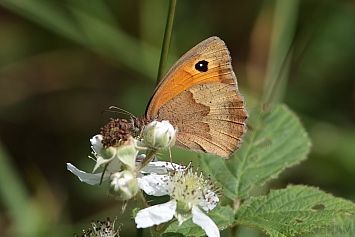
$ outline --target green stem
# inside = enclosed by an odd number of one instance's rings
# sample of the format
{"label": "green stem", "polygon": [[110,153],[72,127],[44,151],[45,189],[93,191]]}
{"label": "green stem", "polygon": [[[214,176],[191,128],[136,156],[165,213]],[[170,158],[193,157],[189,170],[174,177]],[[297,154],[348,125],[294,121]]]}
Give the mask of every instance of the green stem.
{"label": "green stem", "polygon": [[160,237],[169,226],[175,221],[174,218],[173,219],[167,222],[160,224],[161,225],[151,227],[150,230],[151,236],[156,237]]}
{"label": "green stem", "polygon": [[275,6],[274,17],[270,47],[264,90],[262,102],[267,103],[281,101],[287,84],[287,77],[290,65],[290,57],[292,52],[291,47],[293,42],[297,19],[299,0],[293,0],[287,1],[281,0],[277,0]]}
{"label": "green stem", "polygon": [[[148,204],[143,194],[142,190],[139,190],[135,198],[136,198],[137,201],[140,208],[143,209],[149,206],[148,205]],[[136,236],[137,237],[142,237],[144,234],[144,229],[137,229]]]}
{"label": "green stem", "polygon": [[142,190],[141,190],[137,193],[136,198],[137,202],[138,200],[139,206],[139,207],[143,209],[144,208],[148,207],[148,204],[143,194]]}
{"label": "green stem", "polygon": [[152,161],[157,153],[157,151],[155,150],[148,150],[148,151],[145,158],[142,161],[139,168],[139,172],[141,170]]}
{"label": "green stem", "polygon": [[229,228],[230,232],[230,236],[232,237],[236,237],[238,235],[238,231],[239,227],[238,225],[233,225],[233,226]]}
{"label": "green stem", "polygon": [[170,46],[172,31],[174,18],[175,14],[176,4],[177,0],[170,0],[169,10],[165,30],[162,49],[157,79],[157,84],[159,83],[162,78],[162,77],[166,63]]}
{"label": "green stem", "polygon": [[234,201],[234,205],[233,210],[235,214],[238,210],[240,206],[241,202],[241,200],[239,199],[235,199]]}

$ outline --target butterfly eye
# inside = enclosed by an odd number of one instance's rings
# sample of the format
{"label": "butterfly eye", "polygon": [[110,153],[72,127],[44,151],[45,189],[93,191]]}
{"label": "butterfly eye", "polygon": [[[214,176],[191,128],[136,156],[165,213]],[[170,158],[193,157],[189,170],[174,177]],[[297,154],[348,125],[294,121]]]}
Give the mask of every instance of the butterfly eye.
{"label": "butterfly eye", "polygon": [[203,60],[201,61],[200,61],[195,64],[195,69],[201,72],[206,72],[208,69],[208,62],[204,60]]}

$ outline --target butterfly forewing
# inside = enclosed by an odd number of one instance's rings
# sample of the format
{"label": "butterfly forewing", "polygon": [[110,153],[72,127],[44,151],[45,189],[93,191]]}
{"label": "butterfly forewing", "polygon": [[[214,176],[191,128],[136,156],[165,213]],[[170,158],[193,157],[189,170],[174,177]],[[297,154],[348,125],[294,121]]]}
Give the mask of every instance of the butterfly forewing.
{"label": "butterfly forewing", "polygon": [[[176,62],[167,73],[156,88],[146,109],[146,115],[148,119],[154,119],[158,111],[163,105],[183,91],[194,85],[205,82],[218,82],[235,86],[237,85],[235,76],[231,66],[231,62],[229,52],[224,42],[217,37],[210,37],[197,45],[191,49]],[[196,69],[199,63],[207,62],[207,67],[208,71],[204,72]]]}

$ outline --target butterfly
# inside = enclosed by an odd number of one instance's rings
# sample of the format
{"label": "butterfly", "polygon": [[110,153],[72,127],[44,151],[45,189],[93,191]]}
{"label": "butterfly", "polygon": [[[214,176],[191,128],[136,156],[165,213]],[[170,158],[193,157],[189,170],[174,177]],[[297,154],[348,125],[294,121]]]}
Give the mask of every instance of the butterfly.
{"label": "butterfly", "polygon": [[144,124],[156,120],[160,121],[164,120],[168,120],[173,126],[178,128],[177,136],[175,146],[189,150],[208,153],[222,157],[227,158],[233,154],[241,145],[243,137],[247,130],[246,123],[248,116],[244,100],[238,89],[236,77],[232,68],[230,54],[224,42],[219,37],[210,37],[197,45],[191,49],[179,59],[170,69],[157,86],[148,104],[144,115],[138,119]]}

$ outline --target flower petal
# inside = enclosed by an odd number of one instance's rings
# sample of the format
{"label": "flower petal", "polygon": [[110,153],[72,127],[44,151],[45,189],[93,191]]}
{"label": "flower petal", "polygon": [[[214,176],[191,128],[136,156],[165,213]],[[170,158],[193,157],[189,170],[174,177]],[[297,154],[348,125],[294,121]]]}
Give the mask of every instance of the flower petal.
{"label": "flower petal", "polygon": [[218,198],[217,194],[212,191],[209,190],[205,192],[205,198],[201,200],[198,204],[203,210],[207,211],[207,212],[212,210],[217,204],[219,202],[219,198]]}
{"label": "flower petal", "polygon": [[112,159],[110,163],[108,163],[107,170],[109,173],[113,173],[121,171],[122,169],[121,170],[122,162],[118,159]]}
{"label": "flower petal", "polygon": [[103,139],[102,135],[98,134],[100,135],[96,135],[91,138],[90,141],[92,145],[94,151],[98,154],[99,154],[103,146],[102,143],[102,139]]}
{"label": "flower petal", "polygon": [[[85,172],[80,170],[70,163],[67,163],[67,170],[68,170],[78,177],[81,182],[84,182],[88,184],[93,185],[99,184],[101,179],[102,173],[95,173],[97,174],[87,173]],[[104,180],[108,179],[109,175],[109,173],[105,173],[103,180]]]}
{"label": "flower petal", "polygon": [[145,173],[149,173],[166,174],[170,170],[184,169],[186,167],[184,166],[180,166],[180,165],[169,162],[162,161],[159,161],[155,162],[150,162],[148,165],[143,168],[142,172]]}
{"label": "flower petal", "polygon": [[169,194],[167,185],[168,183],[166,182],[169,177],[170,176],[162,175],[158,175],[153,173],[153,174],[148,175],[138,178],[138,184],[139,186],[146,194],[156,196],[161,196]]}
{"label": "flower petal", "polygon": [[175,200],[172,200],[166,203],[160,204],[143,209],[138,212],[135,218],[135,221],[137,225],[137,228],[145,228],[150,227],[154,225],[158,225],[162,223],[166,222],[172,219],[174,215],[176,209],[176,205],[177,205]]}
{"label": "flower petal", "polygon": [[197,225],[198,225],[206,232],[207,236],[212,237],[219,237],[220,235],[220,233],[217,226],[216,225],[212,220],[196,206],[194,205],[192,208],[192,216],[193,214],[192,221]]}

